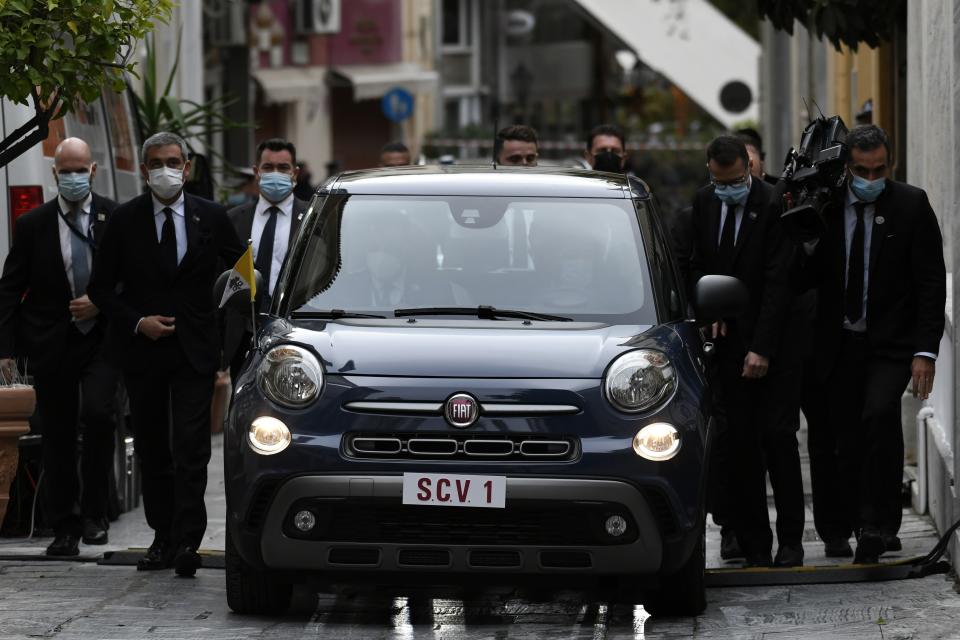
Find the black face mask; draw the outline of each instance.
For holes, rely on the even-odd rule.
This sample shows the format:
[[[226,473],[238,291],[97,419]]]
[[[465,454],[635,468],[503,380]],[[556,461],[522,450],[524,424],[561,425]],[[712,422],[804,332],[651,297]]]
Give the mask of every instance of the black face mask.
[[[620,156],[611,151],[605,151],[595,154],[594,159],[593,170],[616,173],[622,172],[623,161]]]

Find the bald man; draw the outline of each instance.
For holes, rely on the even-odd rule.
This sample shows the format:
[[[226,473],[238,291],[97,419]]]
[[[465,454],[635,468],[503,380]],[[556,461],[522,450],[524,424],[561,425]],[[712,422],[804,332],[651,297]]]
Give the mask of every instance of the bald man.
[[[16,219],[12,245],[0,277],[0,378],[8,380],[15,376],[17,359],[34,378],[42,435],[43,480],[41,484],[41,504],[56,536],[45,551],[49,556],[74,556],[79,554],[79,543],[106,545],[108,490],[114,445],[115,424],[113,406],[119,375],[101,356],[106,321],[86,294],[97,244],[117,203],[91,192],[97,167],[87,144],[79,138],[67,138],[57,147],[52,169],[58,188],[58,196]],[[83,445],[78,474],[77,437],[80,421],[83,425]]]

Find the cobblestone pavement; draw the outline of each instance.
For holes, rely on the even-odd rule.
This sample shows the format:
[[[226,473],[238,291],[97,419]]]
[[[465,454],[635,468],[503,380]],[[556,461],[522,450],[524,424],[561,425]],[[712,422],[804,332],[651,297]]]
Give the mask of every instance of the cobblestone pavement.
[[[272,639],[338,638],[535,639],[592,638],[827,639],[960,638],[960,599],[951,576],[933,576],[918,580],[863,584],[709,589],[707,612],[695,618],[648,619],[641,608],[608,603],[594,591],[547,592],[510,588],[417,588],[389,589],[340,585],[320,594],[306,589],[297,590],[291,610],[279,619],[233,615],[226,606],[222,570],[201,569],[193,580],[177,578],[170,572],[144,573],[127,566],[103,566],[92,562],[104,551],[146,546],[152,538],[140,509],[123,515],[110,529],[111,544],[104,547],[81,546],[81,562],[35,560],[50,539],[0,540],[0,638],[117,639],[137,638]],[[211,519],[204,547],[213,550],[223,550],[222,462],[216,454],[211,464],[208,504]],[[936,539],[928,519],[905,512],[903,557],[927,552]],[[807,564],[827,564],[808,515]],[[712,526],[708,532],[708,566],[722,566],[718,556],[719,534]]]

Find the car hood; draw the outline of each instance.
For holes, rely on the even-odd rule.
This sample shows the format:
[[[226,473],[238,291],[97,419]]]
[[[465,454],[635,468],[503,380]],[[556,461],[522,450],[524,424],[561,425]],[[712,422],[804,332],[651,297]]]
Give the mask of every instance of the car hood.
[[[396,320],[376,321],[361,320],[315,321],[290,323],[280,320],[272,326],[265,337],[264,346],[274,341],[299,343],[312,348],[322,359],[328,373],[350,375],[463,378],[600,378],[612,359],[623,352],[637,347],[640,335],[649,330],[651,326],[635,325],[609,325],[594,323],[535,323],[531,326],[511,321],[418,321],[414,324]],[[655,347],[658,340],[670,340],[668,335],[648,335]]]

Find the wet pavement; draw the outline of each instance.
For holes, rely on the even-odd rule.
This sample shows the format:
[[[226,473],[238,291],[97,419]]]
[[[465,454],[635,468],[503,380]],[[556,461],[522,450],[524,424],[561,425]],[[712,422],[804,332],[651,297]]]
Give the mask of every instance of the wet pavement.
[[[280,618],[234,615],[226,606],[223,570],[202,568],[194,579],[182,579],[170,572],[138,573],[133,566],[103,566],[94,562],[105,551],[147,546],[153,538],[139,509],[122,515],[110,528],[110,544],[99,548],[82,545],[79,561],[38,560],[50,539],[0,539],[0,638],[107,639],[136,638],[200,638],[207,640],[242,638],[338,638],[534,639],[539,638],[716,638],[735,639],[960,638],[960,598],[949,575],[897,582],[709,589],[707,611],[697,618],[649,619],[642,607],[612,603],[596,590],[550,591],[509,587],[419,587],[393,588],[333,585],[320,593],[299,587],[290,610]],[[215,438],[207,497],[210,521],[204,547],[214,553],[223,549],[224,509],[219,438]],[[903,553],[883,556],[885,560],[924,554],[935,544],[935,532],[928,518],[904,512]],[[808,511],[807,564],[836,564],[822,557],[822,545],[816,538]],[[719,561],[719,531],[711,525],[708,530],[708,567],[737,566]]]

